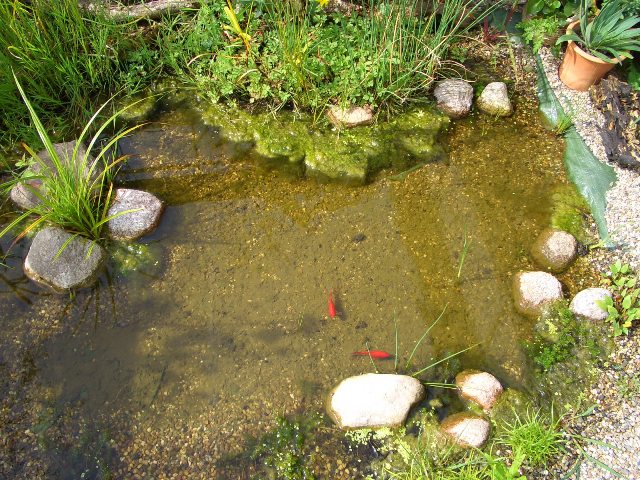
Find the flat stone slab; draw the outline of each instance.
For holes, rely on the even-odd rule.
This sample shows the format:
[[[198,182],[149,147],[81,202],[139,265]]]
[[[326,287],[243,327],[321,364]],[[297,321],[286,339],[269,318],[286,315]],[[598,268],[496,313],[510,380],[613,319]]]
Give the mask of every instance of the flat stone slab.
[[[40,161],[32,160],[31,164],[25,171],[23,175],[23,180],[19,181],[11,190],[10,197],[15,204],[26,210],[33,208],[42,202],[38,195],[44,196],[46,193],[46,186],[41,178],[27,178],[42,175],[46,169],[54,169],[54,164],[48,151],[43,150],[37,153]],[[83,161],[86,151],[85,147],[81,143],[78,147],[78,151],[74,160],[73,155],[73,151],[76,145],[76,141],[67,142],[54,144],[54,149],[57,153],[61,162],[69,164],[73,159],[78,165]],[[95,161],[92,157],[88,157],[87,164],[84,169],[87,174],[91,164]],[[49,174],[56,174],[55,169]],[[93,175],[98,173],[96,168]]]
[[[467,82],[461,79],[448,79],[439,82],[434,91],[434,95],[439,109],[449,117],[453,119],[458,119],[468,115],[471,110],[474,94],[473,87]]]
[[[548,228],[543,231],[538,237],[532,246],[531,253],[533,258],[538,265],[544,269],[551,272],[558,273],[566,270],[577,257],[578,245],[577,241],[573,235],[564,231],[556,229]]]
[[[463,399],[469,400],[477,404],[486,411],[490,410],[499,398],[503,391],[501,383],[490,373],[476,370],[464,370],[457,375],[455,379],[455,383],[458,388],[460,395]]]
[[[600,321],[605,320],[608,316],[608,312],[597,303],[603,301],[608,297],[612,297],[611,293],[607,290],[603,288],[589,288],[578,292],[571,302],[570,305],[570,309],[577,318],[595,321]]]
[[[101,246],[82,237],[72,235],[57,227],[45,227],[37,233],[34,238],[24,263],[24,270],[27,276],[36,282],[46,285],[58,291],[64,291],[91,286],[96,280],[106,260],[106,252]]]
[[[149,233],[155,229],[159,222],[164,206],[162,202],[154,195],[145,191],[130,189],[117,189],[111,206],[108,211],[108,217],[119,215],[107,222],[110,237],[117,240],[131,241],[141,237]]]
[[[561,283],[554,276],[549,273],[540,271],[532,272],[520,272],[515,275],[513,281],[513,294],[516,309],[524,315],[536,317],[540,315],[545,307],[563,298]]]
[[[510,116],[513,112],[513,108],[509,98],[506,84],[503,82],[491,82],[483,90],[476,103],[479,109],[491,115],[498,116]]]
[[[490,423],[485,419],[479,416],[469,413],[464,412],[451,415],[443,420],[440,426],[441,431],[450,438],[458,445],[465,448],[473,447],[474,448],[480,448],[487,441],[490,431]]]
[[[375,374],[371,373],[347,378],[340,383],[329,396],[328,407],[328,413],[337,425],[341,428],[365,428],[394,427],[403,424],[412,406],[421,400],[425,394],[425,389],[421,382],[414,378],[409,376],[390,374]]]

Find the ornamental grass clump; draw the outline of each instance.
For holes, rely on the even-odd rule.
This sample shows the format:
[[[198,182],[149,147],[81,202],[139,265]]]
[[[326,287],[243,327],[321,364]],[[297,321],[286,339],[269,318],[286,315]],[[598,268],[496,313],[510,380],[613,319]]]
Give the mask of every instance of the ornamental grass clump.
[[[614,63],[625,58],[632,58],[631,51],[640,51],[640,28],[634,28],[640,21],[640,17],[632,15],[625,18],[620,0],[615,0],[607,3],[593,20],[588,20],[590,0],[582,0],[580,11],[579,31],[571,31],[558,39],[557,44],[564,42],[573,41],[586,51],[603,61],[610,63]]]
[[[19,233],[18,239],[45,223],[53,224],[70,232],[96,241],[101,239],[104,226],[114,216],[108,217],[107,212],[111,202],[113,185],[112,180],[117,166],[125,157],[116,158],[112,153],[118,140],[140,126],[131,127],[119,133],[103,144],[99,141],[106,129],[111,126],[119,114],[134,105],[133,104],[117,112],[96,128],[93,124],[107,104],[102,105],[94,114],[84,128],[77,140],[69,158],[58,152],[46,130],[16,77],[14,76],[17,87],[28,110],[38,136],[50,158],[48,162],[43,159],[32,149],[25,145],[32,167],[3,186],[6,190],[21,182],[37,199],[37,204],[20,215],[7,225],[0,233],[0,238],[12,231],[26,220],[28,225]],[[79,147],[86,139],[88,145],[86,150]],[[94,157],[90,154],[95,148],[98,152]],[[31,183],[41,184],[39,189]],[[95,132],[89,139],[89,131]]]

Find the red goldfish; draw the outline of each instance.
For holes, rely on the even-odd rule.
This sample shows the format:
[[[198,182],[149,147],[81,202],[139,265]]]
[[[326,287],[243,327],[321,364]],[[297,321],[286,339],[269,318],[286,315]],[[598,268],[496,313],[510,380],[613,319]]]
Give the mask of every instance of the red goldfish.
[[[333,319],[337,316],[337,314],[333,297],[333,291],[331,291],[329,296],[328,303],[328,310],[329,316],[332,320]]]
[[[352,355],[357,356],[369,356],[374,359],[381,360],[394,358],[392,357],[394,356],[385,351],[377,350],[369,350],[367,351],[357,351],[352,353]]]

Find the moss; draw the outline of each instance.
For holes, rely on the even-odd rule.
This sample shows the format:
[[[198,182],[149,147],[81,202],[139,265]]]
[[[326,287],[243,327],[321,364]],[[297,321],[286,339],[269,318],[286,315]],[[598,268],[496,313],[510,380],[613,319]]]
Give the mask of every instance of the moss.
[[[517,418],[526,418],[527,414],[534,411],[536,406],[533,400],[523,392],[512,388],[507,388],[500,396],[498,400],[491,410],[490,415],[493,422],[497,429],[496,434],[501,434],[505,425],[513,424]]]
[[[128,276],[131,272],[142,271],[148,275],[154,276],[160,273],[162,266],[161,260],[164,256],[161,247],[157,244],[146,244],[117,242],[111,245],[110,251],[111,259],[115,268],[116,274]]]
[[[158,97],[150,94],[148,95],[142,95],[131,98],[127,98],[116,107],[117,111],[123,108],[127,108],[119,115],[118,119],[128,125],[133,125],[142,123],[150,119],[158,112],[159,108]]]
[[[551,226],[558,229],[563,230],[571,234],[582,243],[589,244],[593,240],[587,232],[587,216],[590,212],[588,204],[572,185],[567,185],[553,193],[553,207],[551,219]]]

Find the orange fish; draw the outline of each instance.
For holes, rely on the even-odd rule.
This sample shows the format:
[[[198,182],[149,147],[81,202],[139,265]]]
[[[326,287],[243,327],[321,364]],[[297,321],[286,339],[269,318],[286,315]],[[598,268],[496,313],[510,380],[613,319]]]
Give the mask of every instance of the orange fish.
[[[333,289],[330,293],[328,301],[328,308],[329,318],[334,319],[337,315],[333,297]]]
[[[353,352],[352,355],[357,356],[369,356],[374,359],[381,360],[394,358],[392,357],[394,356],[385,351],[377,350],[369,350],[367,351],[361,351]]]

